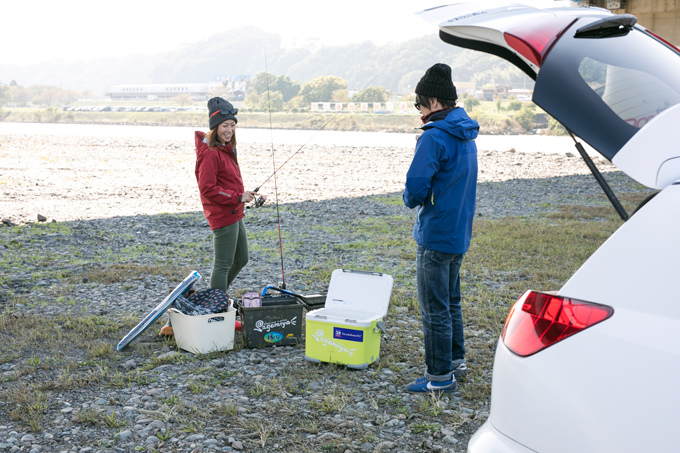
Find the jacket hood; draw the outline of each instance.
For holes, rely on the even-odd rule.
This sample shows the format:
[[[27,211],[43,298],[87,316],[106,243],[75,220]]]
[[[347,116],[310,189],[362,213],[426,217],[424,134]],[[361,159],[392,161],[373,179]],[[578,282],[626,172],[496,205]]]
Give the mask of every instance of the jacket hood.
[[[207,146],[204,142],[205,137],[205,133],[201,131],[195,131],[195,142],[196,150],[198,151],[200,146]]]
[[[472,140],[477,138],[479,130],[479,126],[478,122],[470,118],[464,110],[463,108],[455,108],[447,115],[445,119],[438,121],[431,121],[423,125],[421,129],[426,130],[434,128],[439,129],[461,139],[468,140]]]

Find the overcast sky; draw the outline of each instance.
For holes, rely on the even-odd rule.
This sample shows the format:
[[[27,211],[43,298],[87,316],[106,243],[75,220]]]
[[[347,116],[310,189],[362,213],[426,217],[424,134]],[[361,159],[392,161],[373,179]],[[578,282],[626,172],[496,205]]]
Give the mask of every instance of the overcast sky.
[[[249,24],[280,35],[285,46],[299,46],[316,39],[326,46],[370,40],[377,44],[402,41],[438,31],[413,13],[430,7],[450,3],[446,0],[342,0],[338,1],[318,0],[219,0],[166,1],[150,0],[120,0],[112,1],[90,0],[3,0],[0,30],[0,63],[22,65],[57,59],[69,61],[105,56],[121,57],[133,53],[150,53],[172,49],[183,44],[200,41],[218,33]]]

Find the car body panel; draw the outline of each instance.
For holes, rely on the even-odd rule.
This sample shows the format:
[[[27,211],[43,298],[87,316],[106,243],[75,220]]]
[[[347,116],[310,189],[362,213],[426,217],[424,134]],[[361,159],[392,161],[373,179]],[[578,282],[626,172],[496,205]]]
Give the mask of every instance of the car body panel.
[[[501,433],[487,420],[474,434],[469,443],[468,453],[535,453],[535,450],[532,450],[518,443]]]
[[[571,2],[543,2],[544,8],[528,4],[514,2],[492,1],[475,1],[473,2],[463,2],[429,9],[418,13],[421,18],[438,27],[443,32],[461,39],[486,43],[508,49],[520,59],[526,63],[533,73],[528,75],[534,78],[539,69],[534,63],[517,52],[509,46],[504,37],[505,32],[523,24],[564,15],[574,15],[574,8],[565,7]],[[607,10],[592,8],[588,9],[581,8],[577,11],[582,16],[589,16],[600,17],[613,15]],[[532,2],[537,6],[541,2]]]
[[[629,175],[635,175],[634,179],[647,187],[662,189],[680,178],[680,137],[676,137],[680,122],[680,104],[676,104],[655,117],[643,128],[629,140],[613,158],[612,163]],[[639,156],[641,152],[645,152],[645,159],[641,162]],[[670,134],[665,131],[676,131],[675,134]]]
[[[680,281],[676,265],[680,252],[678,236],[680,221],[680,182],[666,187],[617,230],[586,262],[558,292],[560,296],[613,306],[614,314],[611,318],[561,341],[530,357],[518,357],[499,340],[495,357],[492,387],[492,403],[489,421],[497,430],[525,447],[541,452],[603,452],[672,451],[680,443],[674,433],[678,423],[677,407],[680,402],[680,387],[676,384],[680,371]],[[637,384],[644,378],[644,385]]]
[[[616,309],[625,308],[680,320],[680,273],[677,266],[680,255],[680,184],[673,184],[660,192],[605,241],[598,249],[572,276],[559,291],[558,295],[612,306]],[[680,341],[674,345],[680,350]]]
[[[499,340],[495,357],[492,387],[492,403],[489,422],[500,432],[526,447],[539,452],[560,453],[670,451],[677,447],[678,439],[672,434],[677,426],[677,405],[680,400],[680,389],[677,385],[679,354],[676,345],[680,343],[680,324],[677,320],[641,314],[632,310],[620,309],[609,319],[529,357],[523,358],[514,354]]]

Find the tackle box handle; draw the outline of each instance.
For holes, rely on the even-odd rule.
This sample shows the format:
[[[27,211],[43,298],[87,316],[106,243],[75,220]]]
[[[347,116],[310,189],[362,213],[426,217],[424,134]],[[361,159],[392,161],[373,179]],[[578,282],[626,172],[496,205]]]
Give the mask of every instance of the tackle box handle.
[[[370,275],[382,277],[383,275],[382,273],[378,272],[365,271],[348,269],[342,269],[342,272],[352,273]]]
[[[262,296],[266,296],[267,291],[272,290],[280,292],[278,293],[286,294],[292,296],[296,299],[298,303],[302,305],[308,309],[312,309],[312,305],[308,303],[307,297],[292,292],[284,289],[282,289],[271,285],[264,288],[262,292]]]

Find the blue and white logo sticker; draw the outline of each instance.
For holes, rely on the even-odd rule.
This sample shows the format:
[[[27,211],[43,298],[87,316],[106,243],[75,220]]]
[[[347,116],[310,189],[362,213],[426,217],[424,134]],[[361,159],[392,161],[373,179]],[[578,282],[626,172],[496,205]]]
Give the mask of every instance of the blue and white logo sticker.
[[[282,340],[284,338],[283,337],[282,333],[278,332],[270,332],[265,335],[264,336],[264,340],[269,343],[274,343]]]
[[[359,342],[363,342],[363,331],[359,330],[348,329],[335,327],[333,329],[333,338],[337,339],[344,340]]]

